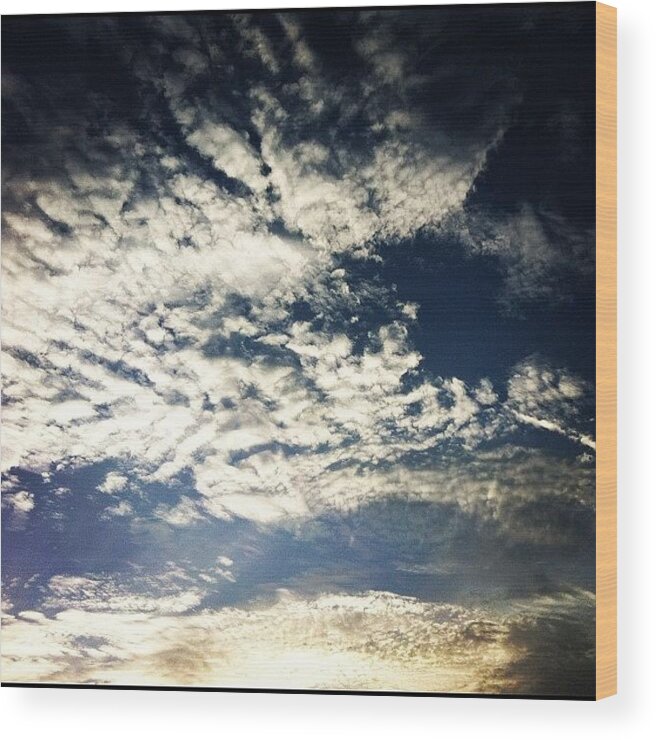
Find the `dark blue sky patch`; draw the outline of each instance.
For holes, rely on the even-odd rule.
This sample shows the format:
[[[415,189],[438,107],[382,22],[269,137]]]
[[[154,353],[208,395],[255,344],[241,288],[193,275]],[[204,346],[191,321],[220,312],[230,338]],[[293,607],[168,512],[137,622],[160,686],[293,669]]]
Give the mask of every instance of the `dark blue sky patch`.
[[[497,389],[501,390],[510,371],[517,362],[535,353],[542,353],[551,358],[555,365],[569,368],[591,381],[594,377],[595,348],[594,339],[595,313],[594,280],[583,282],[571,300],[554,304],[542,303],[524,308],[521,314],[508,314],[498,300],[503,288],[503,277],[498,258],[492,256],[466,257],[456,242],[447,241],[438,236],[422,235],[405,244],[380,249],[384,259],[380,269],[386,283],[395,285],[398,300],[419,303],[419,319],[411,329],[411,335],[430,370],[444,377],[456,376],[474,384],[483,377],[489,377]]]

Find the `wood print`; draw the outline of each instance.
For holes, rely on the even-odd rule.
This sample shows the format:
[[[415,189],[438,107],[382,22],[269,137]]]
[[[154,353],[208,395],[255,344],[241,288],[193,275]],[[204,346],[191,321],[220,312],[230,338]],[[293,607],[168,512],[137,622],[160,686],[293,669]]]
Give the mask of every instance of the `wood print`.
[[[5,16],[2,22],[2,684],[10,685],[393,693],[591,699],[615,692],[615,144],[615,17],[613,8],[582,2],[271,11]]]

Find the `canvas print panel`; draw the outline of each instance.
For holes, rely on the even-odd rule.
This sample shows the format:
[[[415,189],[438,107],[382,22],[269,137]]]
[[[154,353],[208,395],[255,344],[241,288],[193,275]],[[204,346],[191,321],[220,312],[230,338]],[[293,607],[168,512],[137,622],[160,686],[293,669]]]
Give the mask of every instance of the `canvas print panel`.
[[[3,682],[492,694],[588,697],[594,695],[595,569],[594,3],[347,10],[28,17],[3,18],[2,491]]]

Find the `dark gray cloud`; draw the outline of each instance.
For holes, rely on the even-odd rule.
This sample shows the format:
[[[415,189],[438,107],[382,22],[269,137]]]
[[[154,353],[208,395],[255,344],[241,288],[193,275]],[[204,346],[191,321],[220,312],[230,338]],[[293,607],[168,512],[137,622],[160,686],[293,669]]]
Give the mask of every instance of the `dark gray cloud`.
[[[538,695],[591,697],[595,681],[595,619],[594,602],[585,596],[577,598],[576,593],[562,596],[562,601],[553,608],[547,603],[547,609],[537,609],[533,615],[529,612],[510,627],[507,640],[516,650],[518,655],[502,671],[502,685],[512,685],[516,692]]]

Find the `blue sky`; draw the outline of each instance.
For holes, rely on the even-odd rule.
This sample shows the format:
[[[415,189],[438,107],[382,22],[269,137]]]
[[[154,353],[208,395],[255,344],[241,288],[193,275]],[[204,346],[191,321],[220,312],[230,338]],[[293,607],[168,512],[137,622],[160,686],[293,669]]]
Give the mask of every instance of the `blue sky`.
[[[594,5],[577,4],[395,10],[15,18],[3,22],[3,482],[2,497],[3,681],[580,695],[594,694]]]

